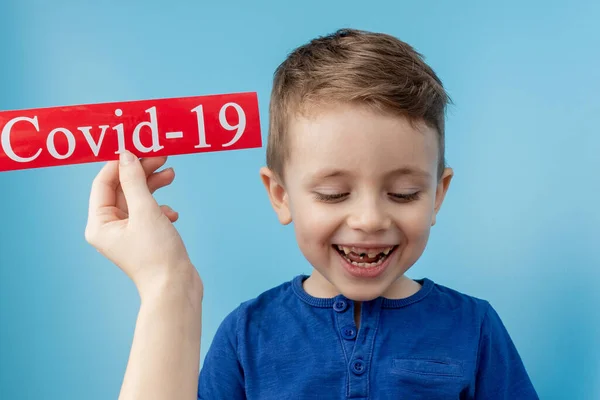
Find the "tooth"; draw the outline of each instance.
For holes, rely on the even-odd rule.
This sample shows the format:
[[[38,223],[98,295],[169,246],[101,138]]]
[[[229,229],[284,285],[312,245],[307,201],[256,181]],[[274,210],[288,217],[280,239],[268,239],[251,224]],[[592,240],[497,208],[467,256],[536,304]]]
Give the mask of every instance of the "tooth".
[[[391,247],[386,249],[382,252],[386,255],[388,255],[392,248]]]
[[[366,267],[366,263],[358,263],[358,266],[361,267]]]
[[[346,247],[343,247],[342,249],[347,256],[351,251],[350,248]]]
[[[370,258],[374,258],[378,253],[368,253],[368,257]]]

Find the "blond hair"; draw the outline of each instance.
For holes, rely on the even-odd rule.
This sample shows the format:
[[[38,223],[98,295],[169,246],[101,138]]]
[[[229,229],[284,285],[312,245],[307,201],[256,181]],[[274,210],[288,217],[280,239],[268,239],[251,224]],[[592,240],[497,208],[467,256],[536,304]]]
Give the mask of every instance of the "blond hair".
[[[403,116],[416,123],[423,122],[438,132],[438,178],[442,175],[445,165],[445,110],[450,100],[440,80],[415,49],[406,43],[390,35],[350,29],[341,29],[332,34],[317,38],[291,52],[275,72],[270,102],[270,116],[267,149],[267,165],[279,178],[283,178],[285,162],[290,154],[287,131],[290,118],[308,111],[310,107],[332,103],[357,103],[372,107],[378,110]]]

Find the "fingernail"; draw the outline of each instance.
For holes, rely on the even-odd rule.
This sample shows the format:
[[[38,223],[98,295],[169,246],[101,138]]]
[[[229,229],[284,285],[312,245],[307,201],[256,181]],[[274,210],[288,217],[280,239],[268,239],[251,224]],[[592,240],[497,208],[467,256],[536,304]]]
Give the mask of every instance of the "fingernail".
[[[126,165],[130,163],[135,159],[133,154],[128,151],[125,151],[120,154],[120,161],[121,165]]]

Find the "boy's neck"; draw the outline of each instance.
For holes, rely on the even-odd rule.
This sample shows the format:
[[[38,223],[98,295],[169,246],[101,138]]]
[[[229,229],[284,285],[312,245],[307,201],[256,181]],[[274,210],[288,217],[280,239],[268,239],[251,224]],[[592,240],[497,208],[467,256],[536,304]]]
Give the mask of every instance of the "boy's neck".
[[[308,279],[304,280],[303,287],[307,294],[317,298],[333,298],[341,293],[324,277],[317,271],[314,270]],[[403,275],[395,281],[381,296],[390,299],[401,299],[409,297],[413,295],[419,291],[421,287],[419,283]],[[360,302],[356,302],[358,307],[360,306]]]

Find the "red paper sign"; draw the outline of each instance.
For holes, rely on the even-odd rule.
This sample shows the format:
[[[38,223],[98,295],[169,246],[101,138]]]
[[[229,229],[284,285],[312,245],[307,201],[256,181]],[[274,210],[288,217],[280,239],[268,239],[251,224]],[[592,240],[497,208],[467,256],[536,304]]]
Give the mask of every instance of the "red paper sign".
[[[229,94],[83,105],[0,112],[0,171],[5,171],[105,161],[118,159],[119,153],[126,149],[140,157],[165,156],[242,149],[257,148],[262,146],[257,95],[253,92]]]

